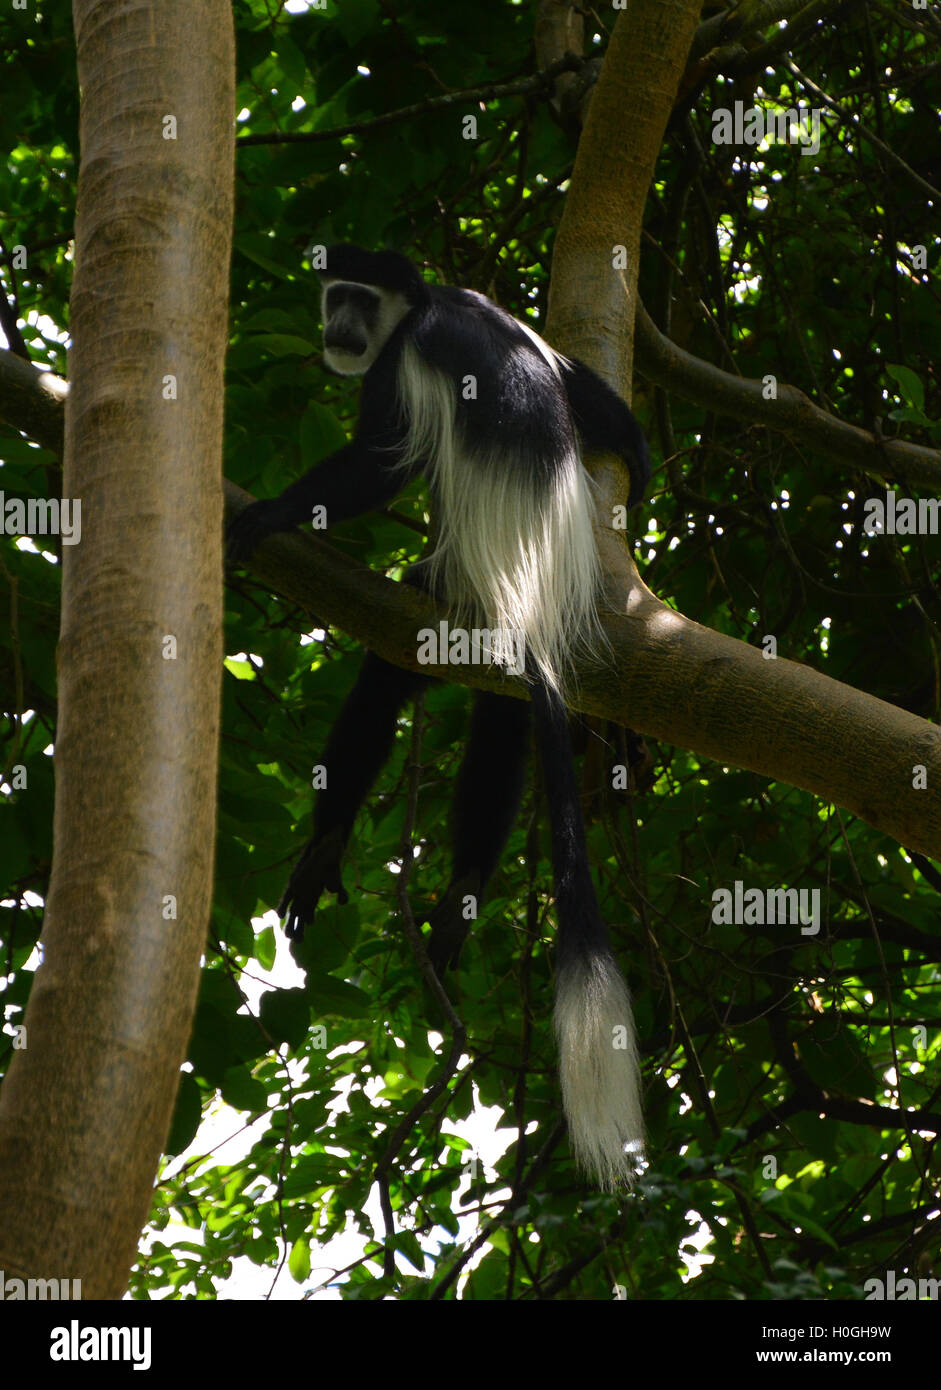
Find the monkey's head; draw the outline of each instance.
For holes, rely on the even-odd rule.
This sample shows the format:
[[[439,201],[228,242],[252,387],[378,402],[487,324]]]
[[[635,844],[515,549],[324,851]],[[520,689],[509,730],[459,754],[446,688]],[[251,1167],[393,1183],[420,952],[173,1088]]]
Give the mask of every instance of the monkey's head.
[[[362,375],[369,370],[399,325],[426,293],[424,282],[415,267],[405,258],[394,252],[369,252],[353,245],[340,244],[327,247],[325,268],[321,273],[325,365],[332,371],[345,376]]]

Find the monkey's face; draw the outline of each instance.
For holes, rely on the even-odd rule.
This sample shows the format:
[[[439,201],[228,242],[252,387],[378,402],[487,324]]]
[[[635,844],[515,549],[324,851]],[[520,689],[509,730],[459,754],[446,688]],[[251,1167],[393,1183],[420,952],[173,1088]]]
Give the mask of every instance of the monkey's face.
[[[323,278],[322,311],[324,330],[324,362],[329,369],[341,375],[354,376],[364,374],[372,366],[397,326],[408,313],[411,306],[405,294],[355,282],[328,279]]]

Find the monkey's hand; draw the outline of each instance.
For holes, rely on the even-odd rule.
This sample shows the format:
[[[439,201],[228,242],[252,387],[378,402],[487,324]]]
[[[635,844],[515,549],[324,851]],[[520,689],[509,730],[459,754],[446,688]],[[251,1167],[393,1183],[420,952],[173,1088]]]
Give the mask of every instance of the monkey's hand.
[[[292,529],[296,522],[296,517],[288,514],[280,498],[255,501],[247,506],[228,526],[226,534],[226,561],[229,566],[243,563],[248,560],[259,544],[270,535]]]
[[[476,914],[476,905],[479,905],[480,891],[479,876],[472,871],[461,879],[450,884],[442,898],[427,917],[431,927],[431,932],[428,942],[428,955],[438,977],[443,980],[445,969],[456,968],[462,947]],[[470,896],[475,900],[474,915],[467,917],[468,906],[464,900]]]
[[[349,899],[341,881],[340,864],[344,846],[340,833],[334,830],[321,839],[312,841],[306,847],[292,873],[277,910],[279,915],[285,919],[285,933],[289,940],[302,940],[306,926],[312,923],[323,891],[335,892],[339,904],[345,905]]]

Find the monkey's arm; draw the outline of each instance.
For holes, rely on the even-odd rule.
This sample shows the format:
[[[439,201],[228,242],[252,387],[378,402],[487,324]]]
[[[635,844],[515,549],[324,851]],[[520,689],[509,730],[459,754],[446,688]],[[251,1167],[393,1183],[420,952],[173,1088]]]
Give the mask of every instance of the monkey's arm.
[[[230,564],[247,560],[259,543],[271,534],[288,530],[312,519],[314,508],[324,506],[328,527],[385,505],[404,487],[408,474],[394,467],[395,453],[388,447],[381,447],[374,438],[358,438],[314,467],[275,498],[253,502],[229,525],[227,533],[227,558]]]
[[[328,527],[386,505],[403,489],[415,470],[396,466],[401,457],[406,424],[397,415],[394,364],[381,359],[364,379],[361,391],[357,433],[351,442],[316,465],[276,497],[251,504],[228,526],[227,555],[230,564],[246,560],[261,541],[273,533],[289,530],[312,519],[314,508],[324,507]]]

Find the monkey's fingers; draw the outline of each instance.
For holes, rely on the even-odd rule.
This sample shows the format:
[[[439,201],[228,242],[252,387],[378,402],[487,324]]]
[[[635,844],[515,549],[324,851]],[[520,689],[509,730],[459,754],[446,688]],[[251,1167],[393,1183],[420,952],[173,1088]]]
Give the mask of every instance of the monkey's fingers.
[[[292,528],[293,522],[286,519],[277,499],[264,499],[252,503],[228,524],[226,535],[226,562],[229,567],[246,562],[261,542],[271,535]]]
[[[340,862],[343,847],[337,835],[331,834],[323,840],[309,843],[293,871],[277,909],[279,916],[285,919],[285,933],[289,940],[302,940],[306,926],[313,922],[322,894],[326,891],[333,892],[342,906],[350,901],[341,879]]]

